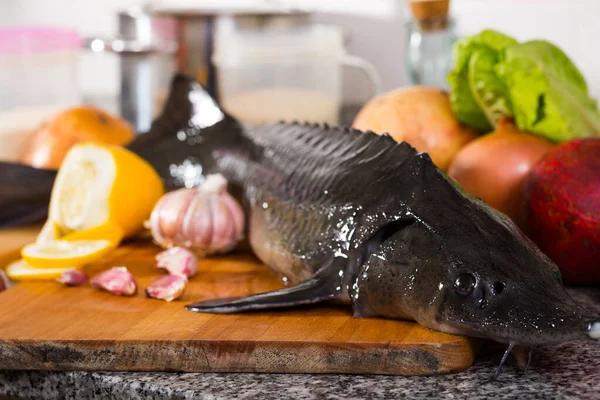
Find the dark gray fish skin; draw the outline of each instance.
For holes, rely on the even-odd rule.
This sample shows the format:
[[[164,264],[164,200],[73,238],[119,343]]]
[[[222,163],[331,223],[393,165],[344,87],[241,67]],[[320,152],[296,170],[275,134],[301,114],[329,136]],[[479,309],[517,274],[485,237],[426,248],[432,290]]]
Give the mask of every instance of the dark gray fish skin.
[[[7,228],[30,224],[41,221],[47,218],[48,207],[52,186],[56,175],[55,171],[33,168],[28,166],[12,163],[4,162],[0,162],[0,227]]]

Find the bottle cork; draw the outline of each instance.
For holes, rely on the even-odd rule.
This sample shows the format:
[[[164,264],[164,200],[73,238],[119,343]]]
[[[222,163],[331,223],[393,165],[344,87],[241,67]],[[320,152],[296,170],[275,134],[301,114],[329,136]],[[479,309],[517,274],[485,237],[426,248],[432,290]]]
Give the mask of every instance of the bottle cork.
[[[410,8],[413,16],[422,30],[427,31],[447,28],[449,10],[450,0],[410,0]]]

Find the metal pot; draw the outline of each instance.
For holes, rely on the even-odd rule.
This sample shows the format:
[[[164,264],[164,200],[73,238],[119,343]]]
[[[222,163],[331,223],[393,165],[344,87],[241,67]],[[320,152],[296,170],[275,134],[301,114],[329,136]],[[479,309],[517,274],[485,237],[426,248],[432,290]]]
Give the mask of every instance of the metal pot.
[[[119,32],[116,38],[88,38],[85,42],[87,49],[96,52],[111,52],[119,55],[121,79],[119,105],[121,115],[134,126],[139,133],[148,131],[153,120],[161,109],[166,98],[170,80],[176,70],[176,56],[178,47],[177,38],[177,22],[174,18],[152,16],[141,9],[135,8],[118,14],[118,22]]]
[[[306,11],[276,7],[268,10],[230,10],[226,13],[217,9],[211,11],[159,9],[148,8],[135,8],[118,14],[118,34],[116,38],[91,38],[86,40],[86,45],[89,50],[96,52],[112,52],[120,55],[121,77],[119,106],[121,115],[133,125],[139,133],[148,131],[152,122],[161,110],[167,95],[171,78],[175,72],[182,72],[194,78],[203,85],[214,98],[219,100],[218,84],[215,68],[212,61],[216,27],[221,18],[233,24],[233,28],[251,28],[255,30],[264,30],[266,36],[275,30],[289,30],[313,24],[313,14]]]

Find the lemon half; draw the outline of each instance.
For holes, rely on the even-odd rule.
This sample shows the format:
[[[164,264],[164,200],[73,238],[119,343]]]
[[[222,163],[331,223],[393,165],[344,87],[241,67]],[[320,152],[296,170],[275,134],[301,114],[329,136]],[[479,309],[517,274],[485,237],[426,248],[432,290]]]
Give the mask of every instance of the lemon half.
[[[97,143],[86,143],[73,146],[60,167],[51,195],[48,219],[37,240],[38,244],[60,240],[96,240],[103,239],[118,243],[124,238],[133,236],[143,229],[143,222],[149,218],[154,206],[164,193],[164,188],[161,178],[150,164],[129,150],[116,146]]]

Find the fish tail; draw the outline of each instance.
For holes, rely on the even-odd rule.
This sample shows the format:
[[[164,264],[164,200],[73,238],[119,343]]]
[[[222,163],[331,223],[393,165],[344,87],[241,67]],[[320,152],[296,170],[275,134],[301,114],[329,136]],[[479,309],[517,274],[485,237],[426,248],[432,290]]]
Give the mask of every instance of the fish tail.
[[[243,141],[243,130],[241,124],[234,118],[227,114],[201,85],[194,80],[181,74],[177,74],[172,81],[169,96],[161,114],[153,123],[149,132],[138,136],[128,147],[147,161],[159,172],[169,190],[181,187],[197,186],[206,174],[219,173],[215,156],[220,149],[234,150],[240,148]],[[198,182],[192,180],[197,178]]]

